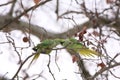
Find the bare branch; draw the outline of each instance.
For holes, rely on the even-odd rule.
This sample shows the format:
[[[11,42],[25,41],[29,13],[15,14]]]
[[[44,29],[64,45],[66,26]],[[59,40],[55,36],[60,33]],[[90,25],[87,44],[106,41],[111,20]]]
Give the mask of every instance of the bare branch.
[[[59,3],[60,5],[59,0],[56,0],[56,7],[55,14],[56,12],[57,19],[58,21],[59,15]]]
[[[8,15],[12,16],[13,14],[14,9],[15,5],[15,4],[17,1],[18,0],[13,0],[13,2],[10,10],[8,14]]]
[[[95,73],[93,77],[90,78],[90,80],[94,80],[94,78],[95,78],[99,75],[108,70],[115,67],[120,66],[120,62],[118,63],[117,63],[113,65],[111,65],[107,67],[105,67],[101,69],[97,72]]]
[[[2,4],[0,4],[0,7],[5,6],[9,4],[15,2],[13,1],[9,1],[9,2]]]
[[[57,63],[57,51],[56,49],[55,59],[55,63],[58,68],[58,69],[60,73],[60,68]]]
[[[21,56],[17,50],[16,47],[14,40],[14,39],[9,36],[6,35],[6,37],[9,43],[11,43],[14,49],[14,50],[17,54],[19,59],[18,64],[20,64],[22,62],[21,57]]]
[[[53,73],[52,72],[50,68],[51,57],[52,56],[48,55],[49,57],[49,61],[47,65],[48,68],[50,73],[52,76],[54,80],[56,80]]]
[[[120,79],[120,75],[119,77],[115,75],[112,71],[109,70],[110,73],[116,78]]]
[[[32,54],[28,56],[20,65],[14,76],[13,76],[11,80],[14,80],[15,78],[18,74],[22,68],[25,63],[26,63],[28,59],[32,57],[34,54]]]
[[[89,77],[91,77],[90,73],[87,71],[83,61],[79,55],[79,59],[80,59],[78,62],[79,70],[81,73],[82,79],[85,80],[89,80]]]

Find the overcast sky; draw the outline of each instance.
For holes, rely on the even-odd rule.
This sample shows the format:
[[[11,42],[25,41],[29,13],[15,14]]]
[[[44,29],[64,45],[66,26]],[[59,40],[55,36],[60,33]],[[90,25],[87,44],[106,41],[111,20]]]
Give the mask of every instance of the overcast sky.
[[[51,11],[55,9],[55,3],[56,2],[52,1],[47,5],[46,5],[43,7],[38,8],[34,11],[32,16],[31,23],[44,27],[47,31],[48,30],[56,32],[62,32],[72,27],[73,27],[74,23],[72,21],[68,20],[62,20],[56,21],[55,13],[54,13]],[[79,74],[77,74],[75,73],[79,71],[76,63],[73,63],[72,60],[71,56],[64,50],[59,50],[57,54],[57,63],[60,69],[60,72],[55,62],[55,56],[56,52],[54,50],[51,54],[52,59],[51,62],[51,66],[50,64],[51,69],[55,75],[56,80],[65,80],[63,79],[72,80],[82,80]],[[0,65],[0,74],[5,75],[10,78],[14,75],[19,66],[20,65],[16,65],[17,60],[16,55],[10,55],[14,53],[15,53],[13,49],[13,48],[9,47],[12,45],[5,44],[0,44]],[[48,71],[47,62],[48,64],[48,56],[46,55],[41,55],[39,59],[33,64],[27,72],[28,72],[31,77],[33,74],[37,74],[41,73],[47,80],[52,80],[52,76],[51,75]],[[106,44],[106,47],[108,51],[111,55],[111,57],[115,56],[114,52],[115,53],[119,52],[119,50],[120,42],[116,42],[115,40],[111,39],[110,38]],[[15,40],[16,42],[20,42],[15,44],[18,46],[28,46],[28,44],[27,43],[23,43],[21,40],[23,37],[22,32],[18,31],[13,31],[12,30],[11,35]],[[98,70],[101,69],[96,66],[97,61],[92,61],[84,61],[87,63],[85,64],[88,68],[88,69],[92,75]],[[70,0],[61,0],[61,4],[62,2],[64,3],[60,5],[62,6],[61,8],[65,9],[69,9],[74,7],[76,9],[79,7],[77,6],[70,6]],[[33,47],[28,48],[30,49],[25,49],[21,52],[24,53],[28,53],[24,55],[23,53],[22,57],[24,60],[26,56],[27,56],[33,52],[31,48]],[[79,19],[77,16],[76,18],[76,22],[78,23],[82,23],[86,20],[89,20],[82,15],[80,16],[79,14]],[[4,14],[9,11],[9,6],[5,7],[0,7],[0,14]],[[101,9],[100,10],[104,7],[108,7],[108,5],[105,6],[105,2],[102,0],[97,0],[98,2],[97,4],[103,1],[103,3],[99,4],[97,8]],[[25,0],[24,5],[25,3],[26,7],[30,7],[30,6],[34,5],[34,2],[31,0]],[[0,32],[0,40],[1,42],[6,41],[6,37],[5,37],[4,33]],[[35,45],[39,43],[39,39],[34,36],[32,36],[32,41],[33,41]],[[94,4],[91,0],[87,1],[86,5],[92,9],[94,8],[94,6],[90,6],[90,1],[93,5]],[[23,67],[23,69],[26,69],[28,65],[31,60],[29,60]],[[26,17],[22,17],[21,20],[28,22],[28,20]],[[120,75],[119,71],[116,70],[114,71],[116,75]],[[8,0],[2,0],[1,2],[0,0],[0,4],[4,3]],[[113,80],[113,76],[110,76],[109,80]],[[41,78],[37,80],[46,80],[43,78]],[[91,32],[92,30],[93,29],[89,29],[88,32]],[[19,6],[20,5],[16,5],[16,10]],[[117,61],[120,61],[120,58],[117,58]],[[23,73],[21,71],[20,74],[21,77]],[[118,37],[114,34],[112,34],[115,38],[115,36]],[[97,57],[93,58],[91,59],[97,59],[95,58]],[[64,12],[64,10],[60,12]],[[107,32],[104,33],[108,34]],[[118,80],[116,79],[114,79],[114,80]],[[69,5],[66,5],[67,4]]]

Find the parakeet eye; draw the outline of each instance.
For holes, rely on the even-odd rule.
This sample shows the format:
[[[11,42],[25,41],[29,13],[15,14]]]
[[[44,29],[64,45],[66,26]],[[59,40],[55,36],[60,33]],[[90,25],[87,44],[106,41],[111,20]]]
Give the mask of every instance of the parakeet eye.
[[[38,49],[34,47],[35,48],[31,48],[35,51],[39,50]]]

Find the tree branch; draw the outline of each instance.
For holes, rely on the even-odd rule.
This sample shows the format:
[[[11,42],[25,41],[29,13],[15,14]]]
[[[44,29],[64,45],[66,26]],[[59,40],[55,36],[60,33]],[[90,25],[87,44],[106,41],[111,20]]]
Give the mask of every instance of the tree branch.
[[[113,65],[110,65],[110,66],[102,68],[102,69],[95,73],[93,77],[90,78],[90,80],[94,80],[94,78],[95,78],[99,75],[105,71],[106,71],[112,68],[116,67],[120,65],[120,62]]]

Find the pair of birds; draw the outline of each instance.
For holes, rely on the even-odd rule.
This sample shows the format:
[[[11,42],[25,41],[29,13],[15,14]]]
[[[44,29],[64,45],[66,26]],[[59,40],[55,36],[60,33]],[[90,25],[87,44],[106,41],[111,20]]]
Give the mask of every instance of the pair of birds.
[[[38,59],[41,53],[44,54],[48,54],[53,50],[55,50],[53,48],[60,44],[61,46],[62,44],[63,48],[67,49],[67,51],[73,53],[73,54],[76,53],[74,54],[79,53],[81,55],[86,56],[90,57],[88,56],[94,56],[95,55],[99,56],[100,54],[95,51],[88,48],[83,45],[82,43],[78,42],[79,41],[73,38],[68,38],[70,39],[48,39],[43,41],[32,49],[35,51],[36,51],[36,52],[30,64],[30,66],[32,62]]]

